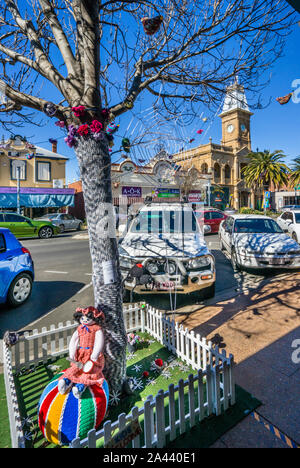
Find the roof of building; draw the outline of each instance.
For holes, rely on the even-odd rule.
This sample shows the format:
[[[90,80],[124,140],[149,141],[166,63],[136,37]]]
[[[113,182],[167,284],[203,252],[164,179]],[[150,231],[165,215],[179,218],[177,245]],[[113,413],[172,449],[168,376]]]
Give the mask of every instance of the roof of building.
[[[36,150],[36,156],[42,156],[50,158],[68,160],[69,158],[58,153],[53,153],[55,152],[39,147],[40,146],[35,146]]]

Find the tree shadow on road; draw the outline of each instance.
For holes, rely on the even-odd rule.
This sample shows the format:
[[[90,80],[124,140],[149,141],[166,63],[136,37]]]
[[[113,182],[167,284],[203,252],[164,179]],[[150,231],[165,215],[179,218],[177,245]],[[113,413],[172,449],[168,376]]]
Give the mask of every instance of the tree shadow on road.
[[[25,327],[29,324],[45,315],[49,312],[67,301],[75,295],[81,289],[85,286],[85,283],[72,281],[35,281],[33,284],[33,289],[30,298],[21,306],[13,309],[6,304],[0,305],[0,338],[2,338],[5,331],[8,330],[19,330]]]

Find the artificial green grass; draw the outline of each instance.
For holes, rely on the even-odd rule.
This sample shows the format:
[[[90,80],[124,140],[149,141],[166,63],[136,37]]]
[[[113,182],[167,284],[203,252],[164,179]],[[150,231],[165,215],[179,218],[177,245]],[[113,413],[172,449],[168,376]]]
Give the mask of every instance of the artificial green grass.
[[[109,406],[107,414],[100,427],[108,420],[115,421],[121,413],[128,414],[134,406],[141,407],[149,395],[155,396],[161,389],[166,391],[171,383],[177,384],[180,379],[186,380],[189,374],[195,373],[191,367],[183,364],[181,366],[169,367],[170,379],[150,369],[152,361],[160,357],[165,363],[173,355],[162,345],[155,340],[147,347],[137,350],[132,358],[127,360],[127,376],[138,379],[142,384],[141,388],[135,390],[132,395],[124,397],[114,406]],[[49,443],[43,436],[37,425],[37,407],[40,396],[48,383],[61,371],[69,367],[70,363],[64,357],[37,367],[31,372],[29,371],[15,377],[15,382],[21,416],[24,420],[24,433],[26,437],[26,448],[57,448],[58,446]],[[260,404],[257,400],[251,399],[248,393],[237,387],[237,404],[231,408],[222,416],[209,418],[191,429],[187,426],[187,434],[178,437],[171,443],[166,439],[169,447],[204,447],[208,446],[243,418],[246,410],[251,411]],[[6,402],[1,399],[0,404],[0,416],[4,415],[0,420],[0,447],[8,447],[10,443],[10,435]],[[153,379],[153,385],[146,385],[148,379],[143,377],[143,371],[149,371],[149,378]],[[169,423],[169,407],[165,406],[165,417],[166,427]],[[0,383],[1,395],[5,395],[3,375]],[[178,417],[177,391],[175,398],[176,420]],[[185,388],[185,398],[184,405],[188,408],[187,388]],[[140,333],[141,336],[147,339],[153,339],[149,335]],[[57,366],[58,370],[50,370],[49,364]],[[197,401],[197,382],[195,382],[195,401]],[[102,447],[103,439],[97,442],[97,446]],[[143,430],[143,418],[139,418]],[[134,367],[137,365],[142,366],[138,370]]]
[[[11,440],[10,435],[8,410],[7,407],[6,396],[4,380],[4,376],[2,373],[0,376],[0,448],[11,448]]]

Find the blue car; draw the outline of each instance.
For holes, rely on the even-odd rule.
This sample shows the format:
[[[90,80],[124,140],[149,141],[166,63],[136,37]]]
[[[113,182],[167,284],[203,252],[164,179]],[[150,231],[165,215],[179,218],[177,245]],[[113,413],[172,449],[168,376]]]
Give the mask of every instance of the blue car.
[[[29,250],[22,246],[22,245],[8,229],[0,228],[0,303],[8,302],[11,306],[16,307],[22,304],[30,297],[32,290],[32,286],[34,279],[34,265]]]

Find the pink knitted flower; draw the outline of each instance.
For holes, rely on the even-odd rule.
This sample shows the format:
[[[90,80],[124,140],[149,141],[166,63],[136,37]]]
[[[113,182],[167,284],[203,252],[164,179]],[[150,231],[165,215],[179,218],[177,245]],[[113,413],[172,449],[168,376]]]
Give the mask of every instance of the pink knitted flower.
[[[75,116],[78,117],[83,117],[85,113],[85,106],[78,106],[76,107],[72,107],[72,110]]]
[[[97,120],[93,120],[90,126],[91,131],[94,133],[100,133],[102,131],[103,127],[102,123]]]
[[[101,114],[105,120],[108,120],[109,118],[110,113],[109,109],[105,108],[101,110]]]
[[[89,126],[86,124],[79,126],[77,130],[77,133],[81,136],[89,135],[88,134],[89,130]]]
[[[59,121],[55,122],[55,125],[61,128],[64,128],[65,126],[65,122],[63,121]]]

